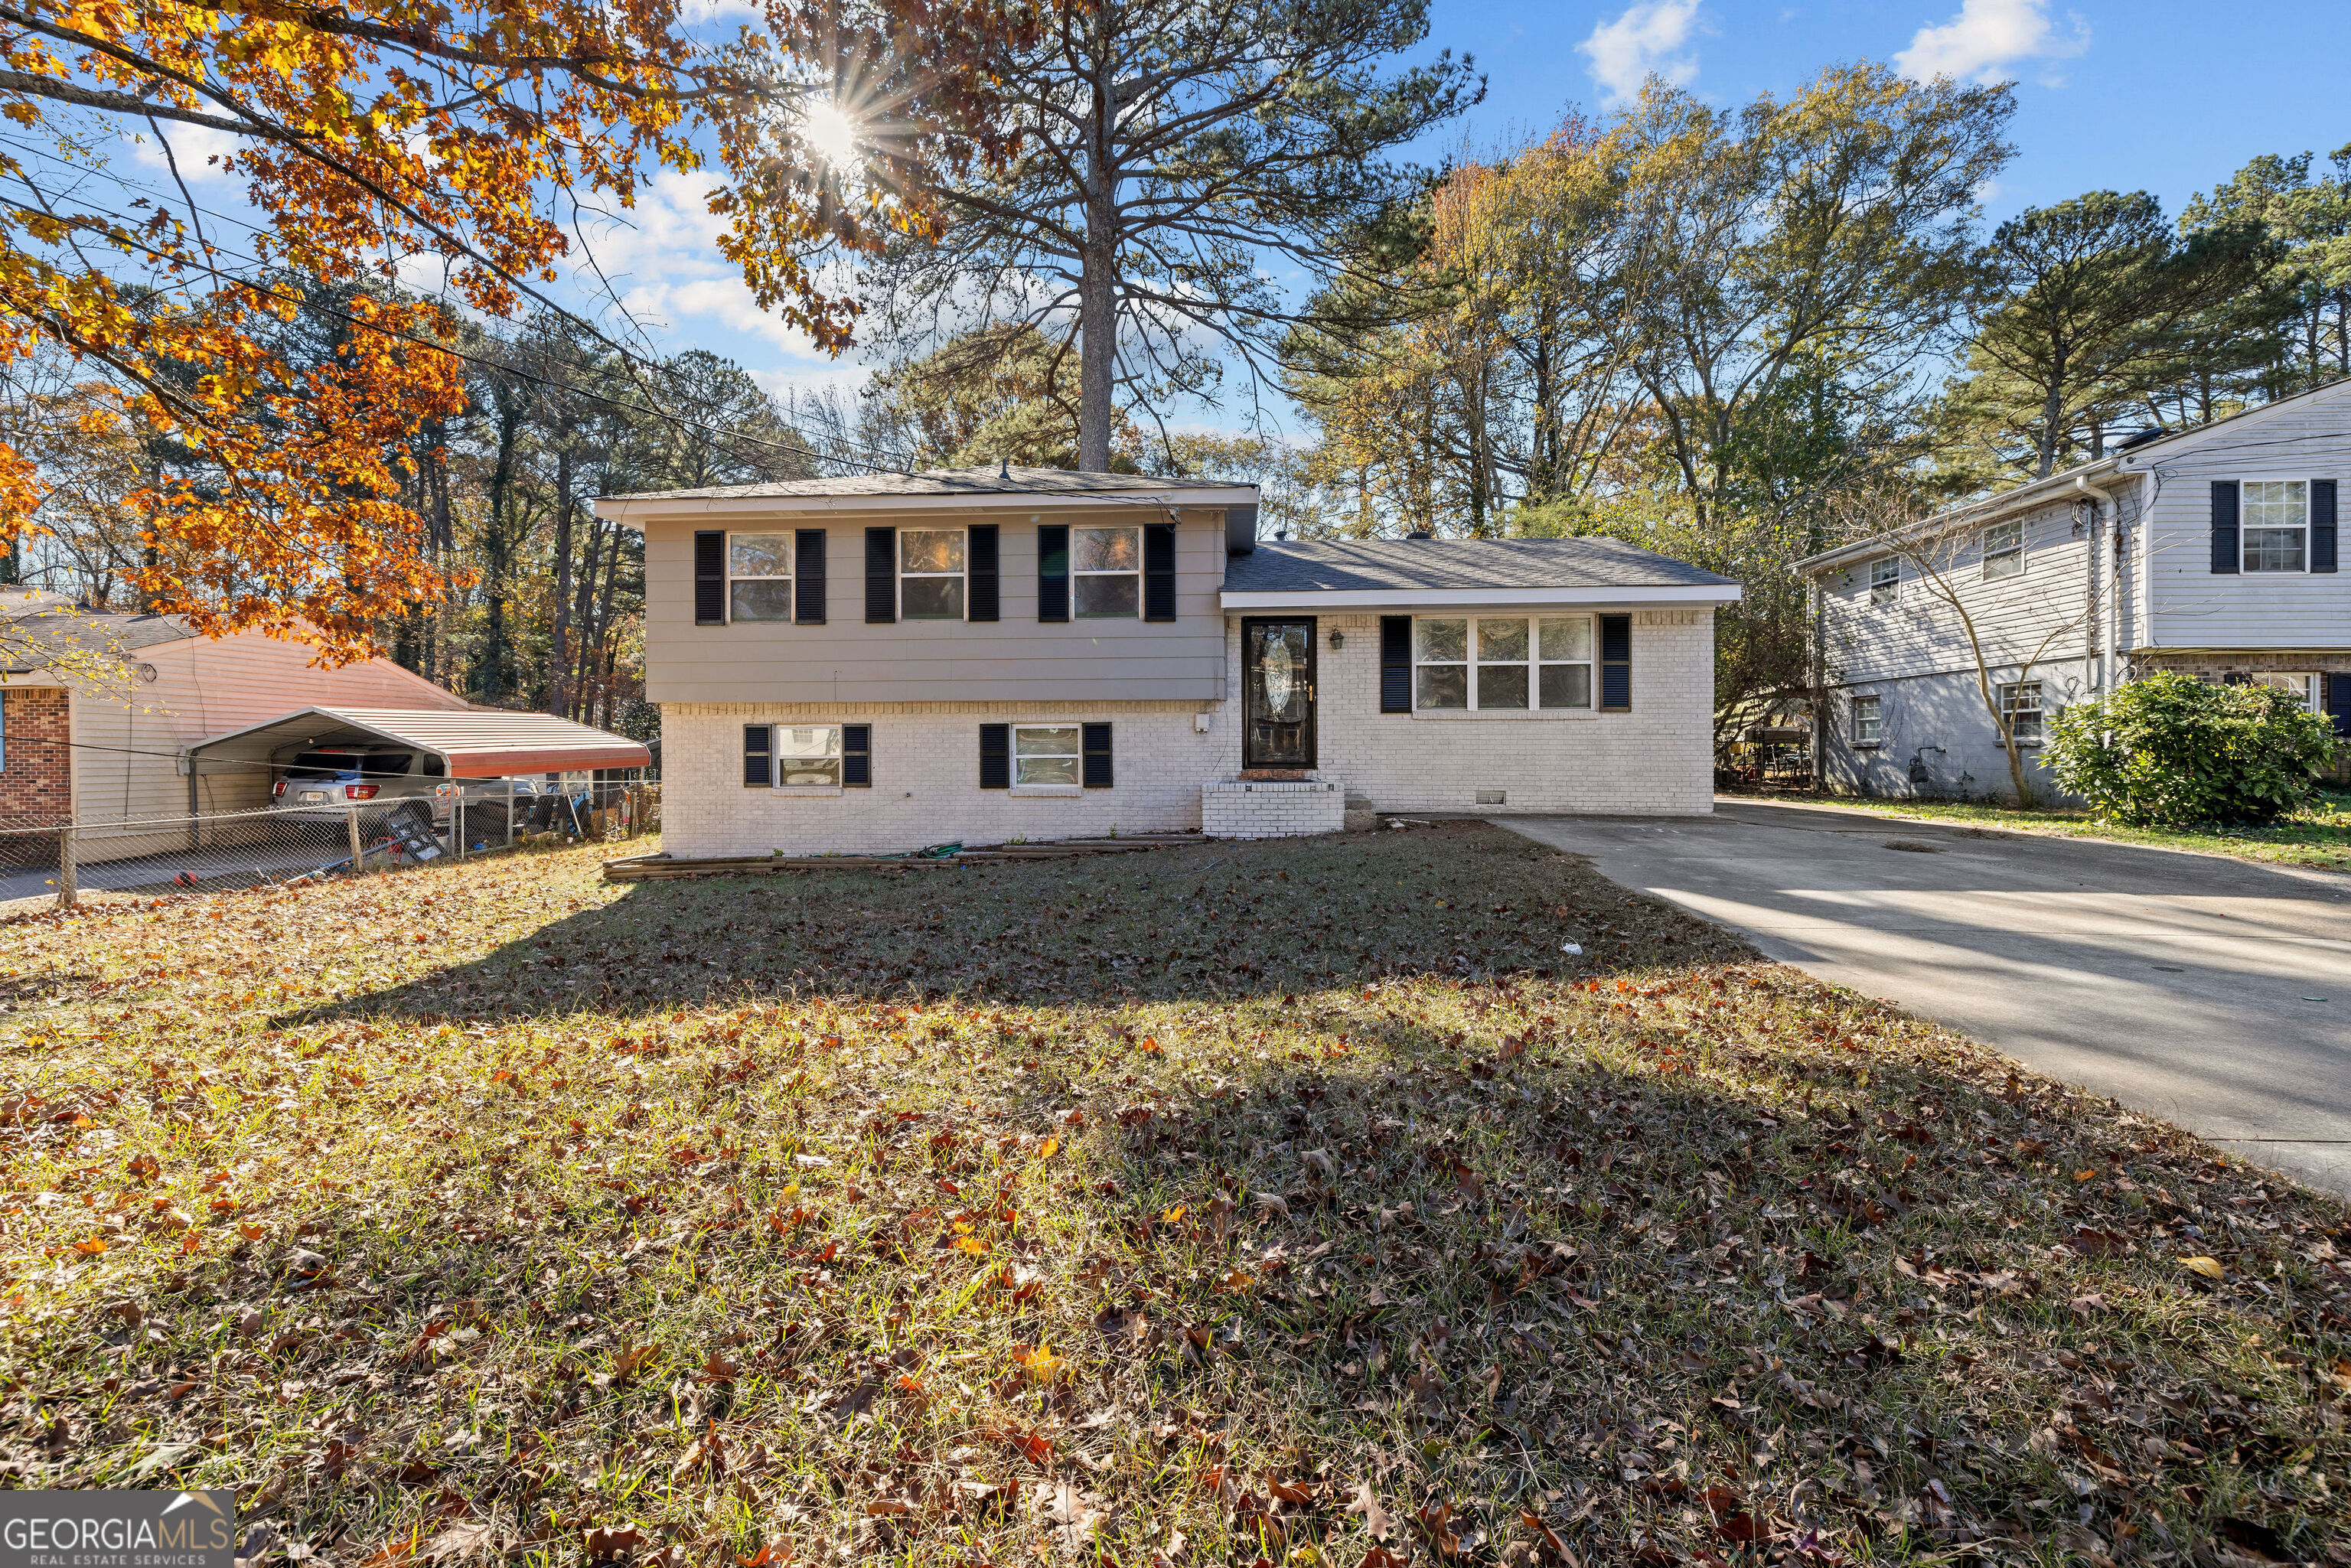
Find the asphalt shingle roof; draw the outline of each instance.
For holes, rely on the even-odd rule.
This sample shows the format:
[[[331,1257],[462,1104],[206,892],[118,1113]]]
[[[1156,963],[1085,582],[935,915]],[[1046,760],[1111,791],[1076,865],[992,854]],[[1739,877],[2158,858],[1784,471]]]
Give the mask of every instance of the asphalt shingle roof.
[[[1410,590],[1552,589],[1736,586],[1735,580],[1604,536],[1545,539],[1442,539],[1281,542],[1260,540],[1253,552],[1229,560],[1224,588],[1227,592],[1299,592]]]
[[[1053,495],[1152,492],[1171,489],[1252,488],[1198,479],[1179,479],[1121,474],[1087,473],[1035,467],[1011,467],[1008,476],[998,468],[934,469],[909,475],[881,473],[838,479],[816,479],[643,493],[610,497],[614,500],[669,500],[857,497],[936,497],[1036,494]]]
[[[28,651],[51,646],[61,653],[72,648],[106,653],[126,653],[154,645],[188,639],[195,634],[181,621],[162,615],[99,612],[78,609],[71,600],[44,591],[11,587],[0,591],[0,621],[11,627],[11,653],[5,674],[29,674],[49,663]]]

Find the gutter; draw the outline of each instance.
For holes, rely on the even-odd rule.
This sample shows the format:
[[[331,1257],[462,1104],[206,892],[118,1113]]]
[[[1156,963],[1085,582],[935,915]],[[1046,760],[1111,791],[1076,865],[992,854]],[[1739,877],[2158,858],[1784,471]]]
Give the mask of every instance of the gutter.
[[[1916,530],[1921,534],[1932,534],[1963,527],[1977,527],[2022,509],[2028,509],[2086,486],[2089,475],[2121,472],[2122,455],[2118,454],[2073,471],[2035,481],[1985,502],[1951,509],[1921,520]],[[1885,533],[1795,561],[1794,570],[1802,574],[1814,577],[1881,553],[1894,534]]]
[[[2111,491],[2089,483],[2086,474],[2075,474],[2073,483],[2077,493],[2089,498],[2093,508],[2093,534],[2089,554],[2091,631],[2097,649],[2097,691],[2100,695],[2110,694],[2114,685],[2116,640],[2118,633],[2119,564],[2113,553],[2119,539],[2120,510]]]

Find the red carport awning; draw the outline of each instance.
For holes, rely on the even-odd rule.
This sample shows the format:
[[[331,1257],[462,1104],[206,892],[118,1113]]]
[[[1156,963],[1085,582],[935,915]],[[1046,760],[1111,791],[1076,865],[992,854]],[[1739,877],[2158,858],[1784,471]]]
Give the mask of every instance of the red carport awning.
[[[320,707],[306,709],[198,742],[190,747],[191,761],[278,760],[275,753],[326,747],[387,744],[407,747],[443,757],[452,778],[482,778],[649,767],[650,752],[643,744],[594,727],[547,715],[487,709],[427,710]]]

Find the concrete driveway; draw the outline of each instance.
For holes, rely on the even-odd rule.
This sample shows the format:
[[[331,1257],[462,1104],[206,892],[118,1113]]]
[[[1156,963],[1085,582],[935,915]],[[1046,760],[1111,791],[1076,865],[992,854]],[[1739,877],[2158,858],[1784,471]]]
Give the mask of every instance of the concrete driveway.
[[[1748,934],[1767,956],[1951,1025],[2037,1069],[2189,1128],[2247,1159],[2351,1197],[2351,877],[2279,870],[2222,858],[1896,821],[1858,812],[1724,800],[1712,819],[1499,818],[1498,824],[1591,860],[1604,875]]]

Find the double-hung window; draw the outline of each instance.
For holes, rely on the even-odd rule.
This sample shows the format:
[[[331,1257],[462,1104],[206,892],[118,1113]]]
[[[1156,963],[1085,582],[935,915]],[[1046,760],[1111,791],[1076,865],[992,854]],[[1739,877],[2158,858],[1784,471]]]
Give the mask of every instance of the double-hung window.
[[[1855,746],[1876,746],[1881,744],[1883,737],[1882,697],[1876,695],[1855,695],[1852,700],[1852,740]]]
[[[900,552],[900,618],[906,620],[964,620],[966,610],[966,537],[963,529],[905,529],[897,532]]]
[[[1869,597],[1873,606],[1895,602],[1898,596],[1900,579],[1900,557],[1889,556],[1873,561],[1871,568]]]
[[[2241,570],[2245,572],[2304,572],[2308,558],[2309,497],[2307,480],[2247,480],[2241,486]]]
[[[842,727],[839,726],[807,726],[778,725],[775,729],[773,747],[775,784],[778,789],[838,789],[842,785]]]
[[[1071,562],[1075,615],[1079,618],[1134,618],[1140,612],[1142,565],[1139,527],[1078,527],[1071,529]]]
[[[1987,525],[1982,535],[1982,578],[1987,580],[2011,577],[2022,573],[2025,565],[2022,519],[2012,519]]]
[[[1999,688],[2001,711],[2016,742],[2021,745],[2038,745],[2042,739],[2043,704],[2041,681],[2003,684]]]
[[[1011,782],[1015,787],[1078,786],[1081,783],[1081,726],[1074,724],[1018,725],[1013,727],[1013,772]]]
[[[1592,706],[1593,623],[1590,615],[1416,619],[1414,630],[1415,707],[1424,711],[1459,710],[1479,711],[1588,709]]]
[[[728,619],[733,622],[790,622],[793,618],[791,549],[793,536],[789,532],[745,532],[727,535]]]

